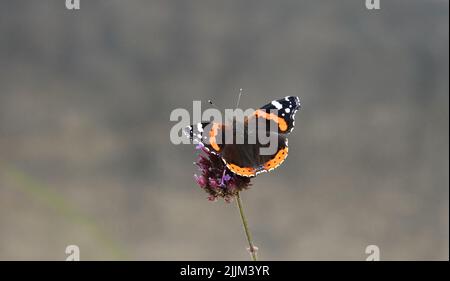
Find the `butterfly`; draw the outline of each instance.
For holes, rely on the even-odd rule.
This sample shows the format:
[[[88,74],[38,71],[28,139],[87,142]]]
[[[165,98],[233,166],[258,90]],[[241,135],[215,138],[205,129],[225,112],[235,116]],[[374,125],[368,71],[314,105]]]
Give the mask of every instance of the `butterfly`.
[[[206,150],[216,155],[220,156],[224,163],[230,171],[238,175],[246,177],[253,177],[261,173],[271,171],[280,166],[288,156],[288,137],[295,125],[295,114],[301,108],[300,99],[295,96],[289,96],[275,100],[263,106],[256,110],[250,115],[245,117],[242,123],[234,119],[231,123],[204,122],[192,125],[185,128],[184,132],[193,142],[204,146]],[[255,142],[250,141],[251,137],[258,136],[263,133],[267,136],[268,141],[264,143],[257,138]],[[235,142],[227,143],[225,137],[227,133],[233,136],[233,139],[242,138],[243,142]],[[262,153],[263,148],[269,148],[271,145],[275,148],[269,153]],[[259,124],[252,127],[251,124]]]

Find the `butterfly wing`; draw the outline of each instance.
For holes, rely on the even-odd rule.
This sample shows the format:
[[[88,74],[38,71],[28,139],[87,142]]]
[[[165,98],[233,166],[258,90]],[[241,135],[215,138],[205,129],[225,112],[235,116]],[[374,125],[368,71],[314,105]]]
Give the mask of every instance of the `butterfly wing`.
[[[186,127],[183,132],[195,144],[200,144],[204,146],[207,150],[215,154],[219,155],[222,151],[225,144],[223,140],[219,142],[219,138],[224,135],[224,130],[226,129],[226,125],[214,122],[202,122],[204,123],[199,123]]]
[[[254,112],[254,117],[260,118],[264,118],[270,121],[276,122],[278,126],[278,132],[281,133],[286,134],[290,133],[293,129],[295,125],[295,114],[301,107],[300,99],[295,96],[287,96],[287,97],[275,100],[263,106],[259,109]],[[265,126],[268,128],[270,126]]]
[[[271,171],[281,165],[287,157],[288,153],[288,143],[287,136],[293,129],[295,125],[295,115],[301,106],[300,99],[295,96],[287,96],[287,97],[275,100],[263,106],[254,112],[254,114],[247,119],[248,124],[253,121],[257,124],[267,123],[264,126],[256,125],[256,129],[255,134],[259,135],[258,131],[263,129],[271,141],[277,141],[277,146],[276,150],[269,153],[262,153],[262,148],[273,145],[270,143],[263,145],[257,140],[256,144],[234,145],[227,145],[224,149],[222,156],[230,170],[235,173],[244,176],[254,176],[260,173]],[[271,130],[270,122],[276,124],[276,130]],[[245,133],[250,134],[251,130],[246,130]]]
[[[277,134],[276,132],[270,132],[272,138],[277,138],[277,147],[275,147],[271,153],[261,153],[261,149],[267,148],[272,144],[270,143],[264,145],[258,142],[255,144],[234,144],[225,146],[222,153],[222,157],[226,164],[229,170],[236,174],[243,176],[250,177],[256,176],[259,173],[271,171],[283,163],[288,154],[287,140],[284,135]]]

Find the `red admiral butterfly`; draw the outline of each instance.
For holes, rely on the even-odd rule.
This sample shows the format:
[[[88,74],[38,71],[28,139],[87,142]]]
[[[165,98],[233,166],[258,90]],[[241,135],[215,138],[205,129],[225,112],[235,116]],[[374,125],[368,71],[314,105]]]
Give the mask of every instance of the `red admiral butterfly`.
[[[220,156],[229,170],[238,175],[248,177],[253,177],[260,173],[270,171],[276,168],[283,163],[288,154],[288,136],[294,128],[295,122],[294,118],[297,110],[301,107],[299,97],[289,96],[274,101],[254,111],[252,115],[245,117],[244,123],[237,127],[235,118],[232,124],[224,124],[213,122],[200,123],[186,128],[185,132],[194,142],[202,145],[210,152]],[[249,125],[251,121],[265,122],[264,130],[269,139],[277,141],[277,147],[275,152],[265,155],[261,153],[261,148],[270,147],[270,142],[263,144],[257,139],[255,144],[249,141],[249,135],[258,135],[258,128],[262,127],[257,125],[256,130],[252,130]],[[234,138],[243,136],[244,142],[227,144],[224,137],[229,132]],[[276,126],[269,126],[273,122]]]

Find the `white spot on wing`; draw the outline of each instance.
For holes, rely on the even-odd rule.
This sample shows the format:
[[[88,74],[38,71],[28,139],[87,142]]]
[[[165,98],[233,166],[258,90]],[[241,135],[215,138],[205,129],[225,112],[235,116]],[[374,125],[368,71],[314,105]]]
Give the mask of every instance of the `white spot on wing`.
[[[201,123],[199,123],[198,122],[197,127],[198,132],[203,132],[203,128]]]
[[[290,108],[286,108],[285,111],[286,113],[290,113]],[[284,117],[284,114],[283,115]]]
[[[272,101],[271,104],[277,108],[275,109],[279,109],[278,110],[282,108],[282,105],[277,101]]]
[[[188,126],[183,129],[183,134],[189,138],[191,137],[192,133],[192,127],[190,126]]]

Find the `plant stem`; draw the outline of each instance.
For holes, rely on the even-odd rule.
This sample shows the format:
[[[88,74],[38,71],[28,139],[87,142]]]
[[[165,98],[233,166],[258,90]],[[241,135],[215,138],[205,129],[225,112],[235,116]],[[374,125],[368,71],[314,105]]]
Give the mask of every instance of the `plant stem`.
[[[252,238],[248,225],[247,220],[244,213],[242,201],[240,195],[239,191],[236,195],[236,199],[242,222],[243,226],[246,236],[249,246],[249,251],[251,255],[253,261],[256,261],[257,259],[256,253],[257,249],[254,245],[253,242]]]

